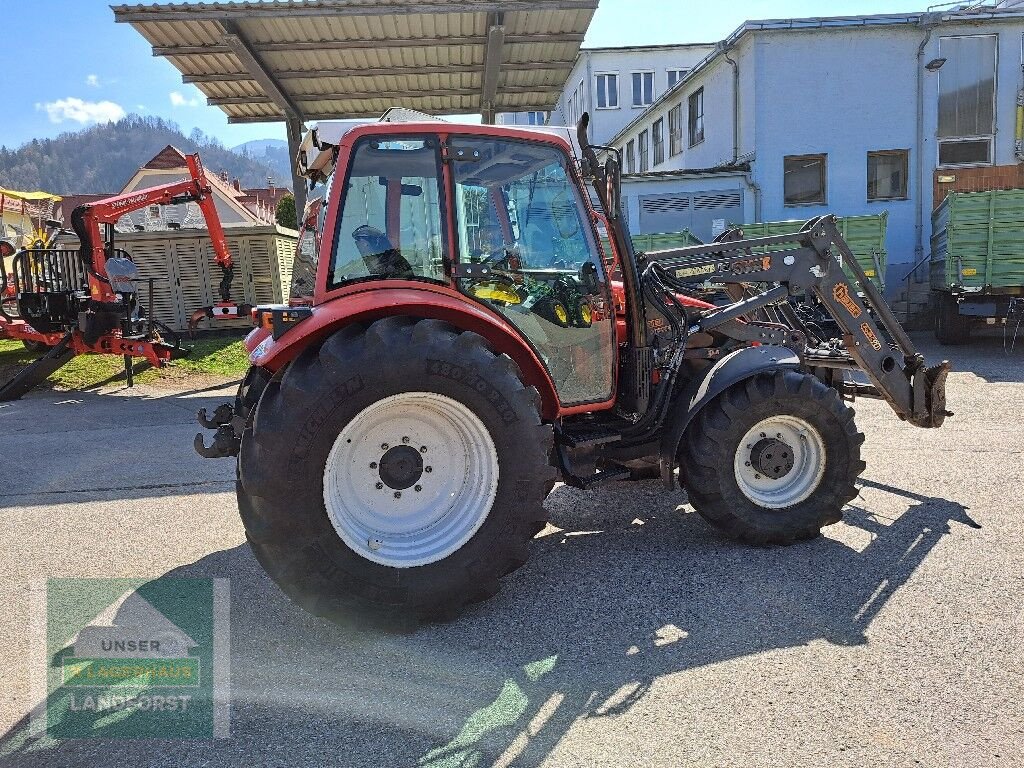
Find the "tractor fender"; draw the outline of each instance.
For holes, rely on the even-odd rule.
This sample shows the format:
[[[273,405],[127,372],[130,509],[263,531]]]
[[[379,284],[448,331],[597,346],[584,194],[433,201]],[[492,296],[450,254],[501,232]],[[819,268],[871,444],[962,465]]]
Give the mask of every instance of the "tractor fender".
[[[486,339],[496,352],[508,355],[520,369],[525,383],[534,386],[540,394],[542,417],[553,420],[559,416],[560,406],[554,384],[544,365],[530,345],[513,330],[500,316],[446,288],[407,283],[401,287],[375,288],[343,295],[312,308],[312,315],[299,323],[275,340],[268,330],[258,329],[252,332],[246,340],[251,364],[276,372],[310,346],[318,345],[341,328],[353,322],[367,322],[390,316],[404,315],[417,318],[443,320],[461,330],[476,333]]]
[[[662,479],[670,489],[675,487],[674,472],[679,445],[688,426],[706,404],[731,386],[761,373],[777,370],[793,370],[801,368],[801,361],[797,354],[785,347],[766,345],[754,347],[745,347],[728,354],[708,369],[702,377],[696,377],[678,398],[675,413],[670,416],[671,422],[661,438],[660,465]]]

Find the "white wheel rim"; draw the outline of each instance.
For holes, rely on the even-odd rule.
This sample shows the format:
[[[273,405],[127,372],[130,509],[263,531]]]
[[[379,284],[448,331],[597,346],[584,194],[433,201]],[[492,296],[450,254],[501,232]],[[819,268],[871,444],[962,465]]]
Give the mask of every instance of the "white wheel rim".
[[[825,472],[826,453],[823,439],[817,429],[804,419],[789,415],[780,415],[765,419],[753,426],[742,439],[736,451],[734,462],[734,474],[741,492],[751,501],[764,508],[779,509],[796,505],[810,497],[820,484]]]
[[[476,533],[487,518],[497,492],[499,469],[496,449],[486,426],[468,407],[446,396],[425,392],[408,392],[384,398],[361,411],[342,429],[326,461],[323,486],[326,511],[339,537],[358,555],[382,565],[402,568],[419,566],[443,560],[463,546]],[[415,465],[417,456],[421,462],[418,474]]]

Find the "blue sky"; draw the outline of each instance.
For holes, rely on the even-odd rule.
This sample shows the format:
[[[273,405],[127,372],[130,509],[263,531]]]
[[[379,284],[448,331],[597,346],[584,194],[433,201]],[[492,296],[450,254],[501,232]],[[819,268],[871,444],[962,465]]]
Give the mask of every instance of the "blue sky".
[[[129,25],[115,24],[109,5],[101,0],[0,0],[0,14],[3,43],[0,47],[0,144],[14,148],[33,138],[49,137],[129,113],[156,115],[178,122],[186,134],[196,127],[231,146],[256,138],[285,138],[282,124],[230,126],[220,109],[206,106],[204,97],[195,87],[182,84],[178,73],[169,62],[152,56],[150,46]],[[746,19],[782,18],[919,11],[932,3],[925,0],[722,0],[602,0],[583,45],[590,46],[707,42],[722,39]]]

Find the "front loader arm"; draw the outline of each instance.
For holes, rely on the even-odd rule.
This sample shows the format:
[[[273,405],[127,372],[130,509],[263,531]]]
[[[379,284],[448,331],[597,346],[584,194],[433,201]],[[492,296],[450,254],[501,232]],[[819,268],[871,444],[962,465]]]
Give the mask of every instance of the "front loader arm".
[[[707,245],[647,253],[645,258],[670,273],[676,281],[724,283],[728,286],[755,283],[776,283],[780,286],[727,306],[703,311],[691,318],[690,333],[713,331],[755,311],[786,300],[789,295],[813,294],[839,325],[850,364],[866,373],[872,387],[858,389],[857,393],[884,398],[900,418],[920,427],[939,427],[946,416],[945,381],[950,368],[948,361],[928,368],[881,295],[866,276],[836,227],[836,218],[830,214],[810,221],[795,234],[718,242]],[[830,351],[811,348],[803,352],[807,366],[835,364],[835,355]],[[792,249],[763,253],[756,250],[779,245],[792,245]],[[854,275],[852,281],[844,274],[844,266]],[[863,292],[866,303],[858,294],[858,289]]]

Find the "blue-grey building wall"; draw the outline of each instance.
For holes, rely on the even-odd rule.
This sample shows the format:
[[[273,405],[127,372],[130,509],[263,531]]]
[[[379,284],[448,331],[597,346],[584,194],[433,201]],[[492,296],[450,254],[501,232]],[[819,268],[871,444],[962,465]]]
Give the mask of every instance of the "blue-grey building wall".
[[[706,140],[649,169],[654,172],[707,168],[737,161],[750,163],[751,171],[745,178],[734,174],[727,182],[744,188],[745,207],[752,202],[757,220],[804,220],[826,212],[849,216],[888,212],[889,292],[895,292],[918,257],[917,214],[920,205],[922,253],[925,258],[929,252],[934,173],[938,167],[938,73],[925,71],[923,65],[939,57],[941,37],[967,35],[998,35],[994,155],[994,165],[1015,164],[1016,99],[1022,87],[1022,42],[1024,14],[995,14],[966,21],[946,17],[929,32],[915,23],[820,24],[810,29],[749,29],[721,46],[739,69],[738,140],[734,158],[735,71],[722,51],[619,132],[611,141],[621,148],[679,103],[685,115],[688,96],[703,87]],[[786,206],[783,193],[785,155],[828,154],[826,205]],[[909,151],[908,199],[871,202],[867,200],[867,152],[901,148]],[[690,190],[706,180],[664,176],[650,178],[667,193]],[[917,86],[919,70],[923,89],[923,139],[919,144],[917,122]],[[917,270],[918,279],[926,280],[926,269]],[[929,37],[919,60],[917,48]]]

